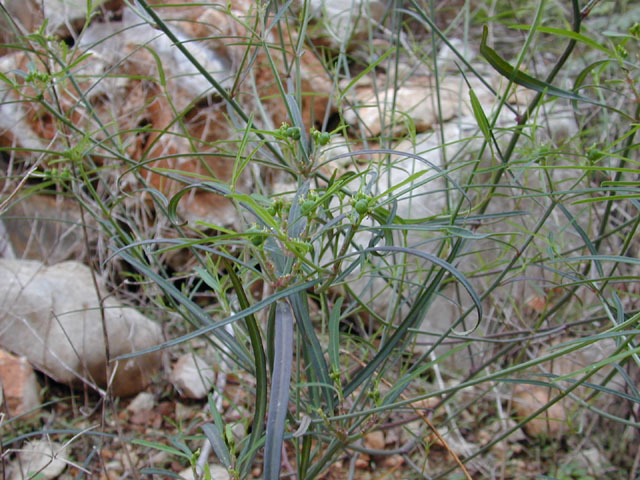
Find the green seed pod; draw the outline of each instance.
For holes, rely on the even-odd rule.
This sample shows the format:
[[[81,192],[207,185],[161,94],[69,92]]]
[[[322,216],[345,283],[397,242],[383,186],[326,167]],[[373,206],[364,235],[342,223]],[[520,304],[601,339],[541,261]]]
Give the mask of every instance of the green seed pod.
[[[355,210],[361,215],[365,215],[368,211],[369,205],[369,201],[366,199],[362,198],[358,200],[357,200],[354,206]]]
[[[320,146],[324,146],[328,144],[330,141],[330,134],[326,132],[322,132],[321,134],[320,132],[317,138],[317,142]]]
[[[279,135],[284,136],[288,135],[287,134],[287,129],[289,128],[289,124],[287,122],[283,122],[279,128],[278,131]]]
[[[266,239],[267,235],[262,229],[256,227],[249,229],[248,233],[251,233],[250,237],[249,237],[252,244],[256,246],[259,246],[263,244]]]
[[[286,135],[294,140],[299,140],[301,137],[301,132],[299,127],[288,127],[286,131]]]
[[[596,162],[602,158],[604,155],[605,157],[605,152],[603,152],[599,150],[593,145],[587,150],[586,154],[588,159],[592,162]]]
[[[306,215],[310,213],[314,209],[315,205],[315,201],[313,200],[307,199],[302,203],[301,210],[302,215]]]
[[[292,240],[290,244],[291,249],[294,253],[299,255],[304,256],[311,250],[311,244],[305,241],[299,240]]]

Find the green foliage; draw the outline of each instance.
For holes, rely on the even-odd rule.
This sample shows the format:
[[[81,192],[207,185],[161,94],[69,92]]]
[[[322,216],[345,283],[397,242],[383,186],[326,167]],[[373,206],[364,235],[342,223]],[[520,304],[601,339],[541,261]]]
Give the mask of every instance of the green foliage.
[[[29,55],[26,70],[1,73],[0,80],[20,104],[34,105],[53,117],[58,135],[42,150],[3,145],[0,150],[22,164],[30,183],[2,196],[2,209],[39,191],[73,197],[101,235],[99,259],[114,281],[125,278],[139,285],[140,306],[153,307],[159,321],[179,317],[182,325],[164,345],[113,359],[121,360],[200,338],[215,347],[245,384],[250,417],[243,435],[234,434],[229,418],[210,401],[202,434],[233,478],[247,478],[258,461],[264,466],[264,478],[280,478],[283,452],[289,452],[298,479],[316,479],[342,456],[385,455],[362,445],[367,434],[392,422],[409,423],[407,412],[424,421],[419,432],[399,448],[412,475],[444,478],[464,468],[556,403],[572,397],[580,411],[595,410],[604,419],[637,429],[637,419],[604,412],[596,404],[600,396],[638,404],[640,398],[628,372],[639,368],[637,262],[640,201],[637,134],[640,95],[637,90],[640,29],[637,24],[614,35],[585,29],[587,13],[573,0],[569,19],[559,15],[560,3],[540,1],[535,9],[501,12],[469,32],[469,22],[487,15],[467,2],[450,26],[437,25],[433,2],[391,2],[379,22],[389,44],[376,51],[373,26],[364,32],[371,41],[366,60],[356,54],[358,35],[333,48],[307,42],[310,2],[260,2],[247,18],[237,19],[228,7],[217,6],[248,33],[237,42],[246,49],[240,61],[250,69],[260,55],[277,91],[256,108],[265,111],[275,95],[289,117],[277,128],[242,103],[235,87],[245,81],[242,69],[223,87],[175,34],[160,7],[140,0],[139,16],[168,38],[226,105],[225,118],[236,137],[214,143],[196,137],[184,125],[195,104],[171,112],[169,126],[121,128],[115,119],[105,120],[87,98],[92,87],[81,86],[83,67],[93,54],[48,36],[46,26],[15,44]],[[460,138],[440,138],[435,148],[420,149],[414,127],[401,131],[396,115],[380,114],[380,133],[372,136],[363,122],[347,127],[348,112],[366,111],[354,94],[363,78],[384,72],[385,86],[373,82],[377,99],[402,87],[399,64],[410,59],[414,70],[426,66],[435,79],[434,103],[440,103],[438,49],[443,43],[451,49],[465,78],[475,129]],[[452,438],[477,427],[463,411],[484,408],[503,416],[505,427],[459,459],[432,471],[410,459],[431,452],[430,425],[415,403],[439,398],[431,419]],[[301,88],[301,54],[323,56],[328,76],[336,79],[331,97],[339,120],[330,128],[328,115],[313,126],[305,124]],[[192,149],[177,156],[202,158],[205,147],[234,165],[229,181],[208,170],[197,174],[151,164],[167,158],[152,149],[163,139],[186,138]],[[192,193],[221,196],[232,205],[238,220],[232,225],[183,223],[180,208]],[[553,394],[515,424],[506,427],[512,385],[543,386]],[[606,358],[556,374],[547,367],[591,346],[614,342]],[[133,444],[165,452],[196,468],[199,452],[180,439],[167,444],[134,438]],[[565,140],[555,140],[546,112],[563,107],[577,123],[578,133]],[[451,42],[455,33],[476,38],[480,53],[497,76],[483,71]],[[525,73],[523,66],[535,72],[537,44],[560,43],[546,75]],[[143,47],[154,57],[161,94],[174,109],[161,60],[151,43]],[[453,319],[443,331],[427,323],[444,300]],[[145,207],[132,213],[130,205],[144,198],[152,203],[157,230],[150,228]],[[515,85],[534,93],[525,107],[509,104]],[[344,139],[346,168],[331,163],[334,140]],[[470,81],[476,79],[494,95],[495,103],[484,106]],[[167,264],[166,257],[179,251],[190,257],[183,271]],[[556,478],[588,480],[590,473],[568,466]],[[148,174],[181,184],[179,191],[164,192]],[[131,158],[137,134],[149,141],[140,159]],[[412,214],[415,205],[443,205],[437,214]],[[623,377],[626,391],[613,388],[612,373],[596,376],[609,368]],[[284,193],[269,186],[266,171],[287,185]],[[77,126],[73,111],[82,110],[92,128]],[[535,295],[536,305],[510,287],[515,283]],[[59,98],[71,91],[75,104],[65,109]],[[504,124],[500,119],[507,109],[516,114],[516,121]],[[198,297],[205,291],[216,296],[212,305]],[[379,108],[396,112],[396,98]],[[252,176],[253,191],[244,190],[245,176]],[[410,151],[398,151],[402,140],[410,141]],[[438,124],[445,124],[444,112],[436,108]],[[524,15],[533,14],[532,25],[522,25]],[[19,441],[3,435],[4,445]],[[463,146],[452,156],[449,146]],[[550,348],[538,349],[541,338]],[[491,45],[502,34],[502,45]]]

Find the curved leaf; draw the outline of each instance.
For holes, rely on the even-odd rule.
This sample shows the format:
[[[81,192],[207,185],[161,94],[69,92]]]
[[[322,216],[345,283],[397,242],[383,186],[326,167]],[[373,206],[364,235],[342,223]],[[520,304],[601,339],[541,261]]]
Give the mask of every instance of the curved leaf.
[[[607,105],[595,100],[559,88],[544,81],[535,78],[515,68],[503,59],[492,49],[486,44],[488,33],[486,24],[483,28],[483,33],[480,47],[480,51],[482,55],[496,71],[511,81],[526,88],[542,93],[572,100],[586,102],[606,108],[610,108]]]

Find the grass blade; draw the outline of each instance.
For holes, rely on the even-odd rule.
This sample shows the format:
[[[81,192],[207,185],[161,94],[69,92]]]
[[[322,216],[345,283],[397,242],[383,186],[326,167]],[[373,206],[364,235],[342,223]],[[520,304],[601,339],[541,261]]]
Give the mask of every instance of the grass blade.
[[[228,469],[232,467],[231,457],[227,446],[217,425],[210,423],[206,423],[201,427],[210,443],[220,462]]]
[[[282,302],[277,305],[275,321],[275,338],[274,367],[269,404],[264,457],[264,480],[277,480],[280,476],[281,454],[284,435],[285,420],[287,416],[293,356],[293,318],[290,307],[286,302]]]
[[[535,78],[513,67],[506,61],[499,56],[496,51],[489,47],[486,42],[488,34],[488,30],[485,24],[480,47],[480,51],[482,55],[496,71],[511,81],[519,85],[537,92],[564,98],[575,101],[580,101],[592,104],[606,108],[610,107],[596,100],[573,93],[559,88],[546,82]]]

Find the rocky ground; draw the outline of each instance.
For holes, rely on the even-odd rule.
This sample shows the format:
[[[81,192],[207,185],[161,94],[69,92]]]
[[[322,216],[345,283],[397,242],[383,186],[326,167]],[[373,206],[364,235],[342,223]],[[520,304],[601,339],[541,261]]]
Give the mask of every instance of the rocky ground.
[[[223,353],[197,338],[178,347],[112,362],[108,360],[153,347],[190,329],[140,293],[149,291],[116,260],[101,225],[105,218],[61,190],[66,162],[90,157],[100,175],[87,180],[105,199],[120,196],[130,219],[116,218],[122,227],[130,220],[132,240],[171,238],[173,223],[155,212],[151,196],[170,198],[184,186],[176,171],[192,179],[208,174],[246,193],[262,188],[284,196],[297,188],[282,171],[257,162],[237,176],[233,162],[243,131],[239,117],[172,43],[129,5],[116,0],[103,3],[86,22],[86,3],[47,1],[35,3],[8,2],[15,24],[3,29],[5,45],[16,41],[15,32],[36,32],[46,16],[46,32],[64,41],[34,36],[29,39],[33,52],[3,48],[0,71],[21,87],[0,90],[0,142],[3,168],[0,279],[0,370],[3,397],[1,466],[4,478],[19,479],[39,471],[39,478],[164,478],[171,473],[187,478],[209,460],[212,479],[231,478],[202,437],[202,425],[212,420],[211,408],[221,411],[236,443],[247,433],[254,379],[226,363]],[[233,0],[228,11],[223,4],[166,5],[158,9],[188,50],[246,112],[253,112],[257,129],[274,130],[290,119],[273,70],[289,81],[294,67],[300,93],[300,121],[309,129],[343,118],[345,124],[318,153],[321,173],[357,171],[381,155],[371,150],[382,147],[420,155],[436,169],[444,168],[443,159],[463,158],[483,145],[469,91],[473,91],[484,112],[493,111],[503,79],[477,58],[475,47],[451,37],[484,76],[462,76],[452,51],[443,44],[435,53],[440,80],[408,49],[397,65],[367,71],[361,59],[390,51],[390,37],[383,27],[373,43],[368,35],[385,14],[384,2],[367,2],[356,19],[337,2],[311,2],[315,13],[308,27],[308,48],[293,67],[245,43],[252,36],[253,2]],[[587,440],[589,433],[602,427],[600,416],[576,415],[577,400],[563,399],[520,429],[516,423],[550,401],[549,388],[520,383],[505,401],[480,385],[467,388],[453,405],[442,406],[444,395],[414,402],[388,418],[357,442],[362,453],[346,452],[318,478],[414,478],[415,472],[454,470],[447,478],[465,478],[452,458],[472,456],[503,432],[514,431],[466,465],[475,478],[528,478],[550,472],[550,462],[562,462],[565,478],[627,478],[620,469],[639,454],[625,451],[613,456],[603,443],[619,435],[626,449],[638,433],[622,427],[604,440]],[[244,229],[248,224],[233,201],[211,191],[193,190],[178,203],[177,213],[189,228]],[[501,294],[514,313],[510,333],[529,332],[526,320],[546,310],[558,292],[506,286]],[[437,216],[445,209],[444,178],[413,186],[413,196],[397,202],[398,215],[408,219]],[[539,366],[540,371],[562,376],[606,358],[616,349],[613,340]],[[558,147],[570,141],[580,131],[573,114],[561,102],[546,109],[544,140]],[[414,392],[447,388],[449,370],[472,371],[484,352],[474,343],[463,356],[442,364],[446,375],[417,381]],[[340,48],[349,37],[357,78],[331,78],[318,55]],[[497,120],[496,129],[511,126],[535,94],[519,86],[504,100],[509,107]],[[437,300],[423,330],[444,332],[460,312],[450,302]],[[379,174],[379,184],[403,184],[421,164],[409,155]],[[194,259],[175,250],[162,253],[162,265],[179,276],[195,267]],[[370,309],[382,313],[390,301],[377,293],[387,282],[360,284],[354,276],[353,289],[370,289]],[[638,420],[638,411],[608,399],[599,408]],[[282,473],[295,479],[294,453],[289,444],[282,452]],[[449,417],[452,409],[459,409],[458,422],[443,437],[433,425]],[[554,343],[546,340],[531,343],[526,355],[542,357]],[[444,28],[461,2],[449,2],[436,19]],[[562,235],[567,221],[550,223],[548,235]],[[586,289],[573,300],[577,309],[592,299]],[[507,198],[495,211],[526,207]],[[504,230],[530,227],[517,219]],[[628,284],[630,298],[638,298],[637,284]],[[257,285],[254,300],[259,301],[267,286]],[[262,478],[259,456],[251,476]],[[293,32],[284,32],[286,45],[296,42]],[[379,143],[384,134],[395,139],[390,146]],[[625,391],[625,379],[608,384]],[[195,300],[202,304],[213,301],[203,293]],[[558,332],[555,344],[570,340]],[[418,356],[426,347],[418,345],[413,353]],[[483,331],[495,328],[488,319]],[[65,72],[74,71],[74,83]],[[483,159],[490,165],[491,151]]]

